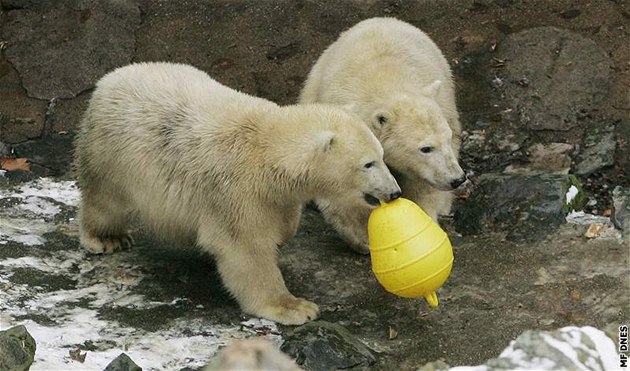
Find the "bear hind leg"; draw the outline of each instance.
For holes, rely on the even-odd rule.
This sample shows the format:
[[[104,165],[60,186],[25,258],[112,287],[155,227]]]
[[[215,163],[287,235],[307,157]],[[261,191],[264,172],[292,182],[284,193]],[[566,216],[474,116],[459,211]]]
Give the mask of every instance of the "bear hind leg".
[[[84,193],[81,201],[80,214],[80,244],[89,251],[96,254],[100,254],[104,253],[109,254],[121,249],[130,247],[134,242],[128,231],[130,215],[130,211],[119,202],[111,199],[105,200],[98,197],[92,197],[88,194]]]

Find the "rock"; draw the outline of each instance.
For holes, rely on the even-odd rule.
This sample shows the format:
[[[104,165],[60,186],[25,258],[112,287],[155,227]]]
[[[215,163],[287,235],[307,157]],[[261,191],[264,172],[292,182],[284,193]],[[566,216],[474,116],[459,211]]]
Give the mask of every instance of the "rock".
[[[0,142],[0,157],[5,157],[10,155],[11,154],[11,150],[9,146],[2,142]]]
[[[220,350],[217,354],[204,369],[205,371],[220,370],[281,370],[294,371],[301,370],[292,359],[285,354],[281,352],[269,341],[262,339],[250,339],[236,342]]]
[[[497,50],[501,60],[505,60],[505,65],[502,69],[503,79],[506,83],[502,87],[507,107],[516,107],[520,124],[534,130],[568,130],[577,124],[578,120],[598,108],[608,93],[610,84],[609,74],[611,63],[605,51],[593,41],[575,33],[552,27],[541,27],[530,29],[508,36]]]
[[[289,43],[289,44],[276,48],[270,51],[266,54],[266,58],[270,60],[277,60],[279,61],[287,59],[293,56],[299,52],[299,45],[296,43]]]
[[[135,364],[131,358],[124,353],[122,353],[107,365],[104,371],[142,371],[142,368]]]
[[[506,168],[504,172],[513,173],[540,174],[545,173],[564,174],[568,174],[571,167],[571,158],[569,154],[573,149],[573,145],[566,143],[552,143],[546,144],[538,143],[528,148],[529,157],[528,158],[529,163],[525,165],[511,165]]]
[[[29,369],[34,360],[36,345],[35,341],[24,326],[21,325],[10,328],[5,331],[0,331],[0,370],[13,371],[21,371]]]
[[[497,142],[497,146],[500,151],[511,153],[519,150],[520,148],[520,144],[513,141],[515,136],[512,134],[510,135],[505,136],[507,137],[501,139]]]
[[[344,327],[324,321],[314,321],[296,328],[286,337],[281,350],[296,359],[297,364],[308,370],[320,370],[343,369],[354,367],[366,367],[374,363],[376,359],[372,352],[368,347],[358,340]]]
[[[614,126],[609,126],[603,130],[594,132],[587,135],[583,142],[584,142],[585,149],[581,152],[577,163],[575,167],[575,174],[585,176],[614,164],[614,158],[616,147],[616,142]]]
[[[570,9],[564,10],[561,12],[560,11],[560,16],[565,19],[572,19],[578,17],[581,13],[582,12],[578,9],[574,8]]]
[[[8,11],[3,25],[1,39],[8,42],[4,54],[19,73],[23,86],[31,97],[48,100],[55,98],[71,98],[92,87],[95,81],[114,68],[129,63],[132,59],[135,47],[135,32],[140,20],[140,11],[136,1],[122,1],[106,2],[91,0],[78,2],[71,0],[56,1],[44,0],[37,2],[24,2]]]
[[[612,195],[613,201],[614,211],[611,218],[615,226],[623,231],[624,238],[630,240],[630,189],[619,186],[614,188]]]
[[[565,222],[565,216],[569,211],[581,209],[585,202],[580,183],[574,175],[550,174],[485,174],[480,177],[473,193],[455,210],[454,223],[457,230],[463,234],[476,234],[486,231],[506,231],[508,239],[515,240],[539,240],[543,238],[557,227]]]
[[[618,355],[614,343],[604,332],[589,326],[583,327],[566,327],[553,331],[527,331],[522,334],[514,341],[496,358],[488,360],[485,364],[475,367],[457,367],[449,369],[453,371],[512,370],[512,369],[533,370],[587,370],[600,371],[618,369]]]
[[[46,108],[46,102],[41,100],[26,97],[18,74],[15,70],[0,53],[0,103],[0,138],[7,143],[16,143],[39,137],[43,131]]]
[[[30,141],[14,145],[13,148],[17,157],[21,157],[28,158],[32,165],[31,170],[39,175],[55,175],[53,176],[63,175],[70,172],[72,160],[72,145],[73,135],[60,135],[52,134],[46,139]]]
[[[474,130],[470,132],[466,131],[462,131],[462,144],[461,149],[462,155],[469,155],[478,154],[482,152],[485,145],[486,138],[486,134],[484,130]]]
[[[91,94],[86,92],[72,99],[62,99],[56,100],[54,109],[50,110],[47,123],[47,126],[54,134],[70,132],[74,130],[78,125],[82,116],[86,110]]]

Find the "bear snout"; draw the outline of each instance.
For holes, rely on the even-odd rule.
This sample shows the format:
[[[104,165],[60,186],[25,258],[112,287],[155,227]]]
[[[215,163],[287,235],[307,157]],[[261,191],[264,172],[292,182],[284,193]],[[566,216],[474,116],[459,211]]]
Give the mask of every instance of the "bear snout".
[[[460,186],[467,181],[467,177],[465,175],[463,176],[452,181],[451,180],[450,186],[454,189],[456,189]]]
[[[397,191],[393,193],[390,193],[388,196],[388,200],[386,201],[391,201],[400,198],[402,196],[402,192],[401,191]]]

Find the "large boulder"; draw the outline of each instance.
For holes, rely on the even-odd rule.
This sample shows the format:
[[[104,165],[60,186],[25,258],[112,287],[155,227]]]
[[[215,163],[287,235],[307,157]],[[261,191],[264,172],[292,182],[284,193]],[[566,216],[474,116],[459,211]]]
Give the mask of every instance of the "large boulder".
[[[479,182],[470,197],[460,206],[455,211],[455,227],[461,233],[466,235],[477,234],[487,231],[507,231],[507,237],[512,240],[538,240],[542,239],[557,227],[565,222],[565,217],[568,212],[581,209],[585,201],[580,183],[575,176],[564,174],[484,174],[479,178]]]
[[[515,340],[496,358],[488,360],[485,364],[475,367],[458,367],[450,368],[451,371],[476,371],[499,370],[586,370],[601,371],[619,369],[619,360],[614,343],[605,333],[593,327],[586,326],[584,327],[566,327],[553,331],[526,331]]]
[[[364,344],[357,339],[346,329],[342,326],[324,321],[314,321],[294,329],[292,333],[285,337],[285,341],[281,348],[281,350],[296,359],[296,363],[308,370],[320,370],[343,369],[355,367],[366,367],[377,361],[371,350]]]
[[[4,331],[0,331],[0,370],[11,371],[27,371],[33,363],[36,349],[36,344],[34,339],[23,325],[19,325],[8,329]]]
[[[140,11],[137,1],[99,1],[91,0],[83,1],[63,0],[57,1],[44,0],[36,2],[24,1],[12,1],[9,7],[6,0],[4,6],[10,9],[6,15],[7,22],[3,25],[1,36],[8,43],[4,54],[15,68],[20,76],[23,86],[30,97],[48,100],[55,98],[71,98],[92,87],[96,81],[106,73],[117,67],[127,64],[132,60],[135,49],[135,31],[140,23]]]
[[[611,62],[605,50],[592,40],[570,31],[553,27],[539,27],[525,30],[508,36],[497,49],[500,60],[506,61],[501,73],[503,78],[503,93],[508,107],[515,107],[519,123],[524,127],[535,130],[569,130],[590,113],[597,110],[608,93],[610,85],[610,70]]]
[[[142,371],[142,368],[137,365],[127,354],[122,353],[107,365],[104,371]]]

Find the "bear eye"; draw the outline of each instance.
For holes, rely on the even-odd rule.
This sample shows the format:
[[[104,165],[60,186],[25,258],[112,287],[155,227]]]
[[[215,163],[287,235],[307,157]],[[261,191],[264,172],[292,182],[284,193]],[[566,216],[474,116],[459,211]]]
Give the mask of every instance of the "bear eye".
[[[377,119],[379,123],[379,124],[383,125],[384,124],[389,120],[386,119],[388,118],[383,115],[379,115],[378,114]]]
[[[369,169],[375,166],[376,164],[375,160],[370,162],[366,163],[364,166],[365,169]]]
[[[428,153],[426,154],[433,152],[434,148],[435,147],[429,146],[424,146],[426,147],[421,147],[420,149],[422,153]]]

